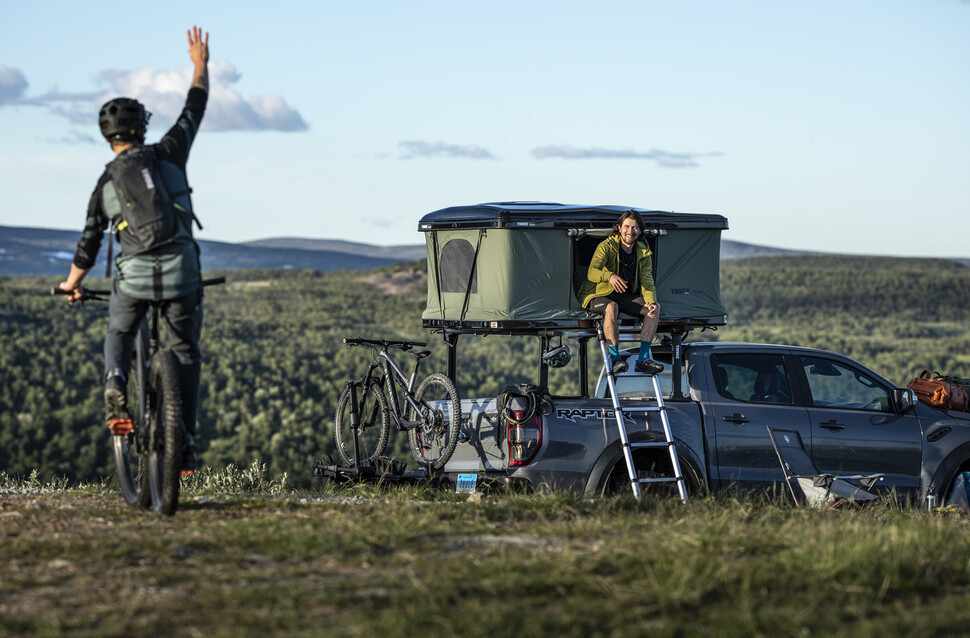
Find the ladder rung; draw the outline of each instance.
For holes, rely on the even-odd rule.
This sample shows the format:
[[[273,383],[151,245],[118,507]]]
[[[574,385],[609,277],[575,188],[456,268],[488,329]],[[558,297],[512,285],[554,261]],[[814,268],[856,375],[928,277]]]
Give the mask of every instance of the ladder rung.
[[[681,480],[676,477],[663,477],[659,478],[638,478],[637,482],[642,484],[649,483],[677,482]]]
[[[622,407],[618,410],[623,413],[646,412],[658,412],[663,411],[667,409],[666,405],[662,406],[646,407]]]
[[[634,448],[653,448],[668,447],[674,444],[672,441],[664,441],[660,442],[635,442],[628,444]]]

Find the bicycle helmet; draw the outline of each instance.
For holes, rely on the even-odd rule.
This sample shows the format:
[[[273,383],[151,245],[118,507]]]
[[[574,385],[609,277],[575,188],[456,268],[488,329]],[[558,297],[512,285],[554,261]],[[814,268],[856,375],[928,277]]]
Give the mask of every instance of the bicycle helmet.
[[[102,105],[99,115],[99,125],[103,136],[110,141],[141,141],[144,135],[143,128],[147,127],[151,115],[139,101],[129,98],[116,98]]]
[[[552,367],[555,368],[560,368],[566,366],[569,362],[571,358],[570,351],[566,345],[562,345],[543,354],[542,359]]]

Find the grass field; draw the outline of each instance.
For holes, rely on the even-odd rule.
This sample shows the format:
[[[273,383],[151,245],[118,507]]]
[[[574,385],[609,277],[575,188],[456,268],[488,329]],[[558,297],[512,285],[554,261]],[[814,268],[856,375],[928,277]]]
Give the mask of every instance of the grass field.
[[[284,480],[262,481],[258,472],[231,470],[213,480],[187,484],[182,507],[173,519],[129,509],[110,485],[63,487],[0,480],[0,636],[595,636],[934,636],[966,634],[970,628],[970,518],[961,513],[927,513],[884,502],[864,509],[820,511],[791,508],[780,499],[759,498],[633,501],[632,497],[587,501],[561,496],[490,495],[479,498],[416,487],[335,487],[324,483],[316,494],[288,492]]]

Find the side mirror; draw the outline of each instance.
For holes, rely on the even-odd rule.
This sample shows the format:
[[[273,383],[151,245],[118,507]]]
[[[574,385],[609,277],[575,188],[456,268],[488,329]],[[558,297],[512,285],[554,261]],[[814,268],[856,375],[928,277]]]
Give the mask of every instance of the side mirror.
[[[893,396],[894,404],[896,408],[896,412],[901,414],[912,410],[917,400],[914,391],[909,388],[900,388],[898,387],[893,389]]]

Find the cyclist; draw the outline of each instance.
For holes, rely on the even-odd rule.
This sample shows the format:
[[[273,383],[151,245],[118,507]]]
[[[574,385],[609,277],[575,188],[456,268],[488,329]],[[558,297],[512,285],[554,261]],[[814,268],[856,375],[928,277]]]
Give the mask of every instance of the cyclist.
[[[115,262],[117,274],[113,282],[109,308],[110,318],[104,345],[106,420],[109,426],[115,421],[129,419],[126,398],[126,389],[136,332],[150,300],[163,300],[162,313],[166,320],[171,348],[178,361],[184,423],[188,438],[183,470],[195,470],[194,438],[200,370],[199,341],[203,316],[201,274],[198,246],[192,236],[192,211],[185,169],[189,152],[205,110],[208,94],[208,34],[194,26],[187,33],[190,58],[194,65],[193,77],[184,107],[175,124],[152,149],[175,205],[175,239],[145,253],[124,255],[124,247]],[[104,232],[110,224],[122,243],[132,240],[121,235],[125,229],[118,195],[113,191],[109,165],[99,180],[90,199],[86,222],[67,279],[58,285],[62,290],[74,292],[67,297],[70,304],[81,298],[80,284],[96,262]],[[106,103],[98,114],[101,132],[118,160],[128,152],[145,147],[145,132],[151,115],[138,100],[120,97]]]

